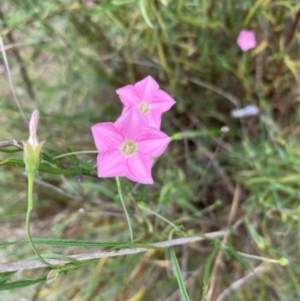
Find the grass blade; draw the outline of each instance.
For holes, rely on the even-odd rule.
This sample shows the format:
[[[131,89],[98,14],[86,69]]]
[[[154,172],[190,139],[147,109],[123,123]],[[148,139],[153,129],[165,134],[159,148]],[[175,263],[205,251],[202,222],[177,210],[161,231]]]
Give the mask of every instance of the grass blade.
[[[27,280],[22,280],[14,282],[6,283],[0,283],[0,290],[10,290],[25,287],[33,285],[38,283],[43,282],[46,280],[46,277],[41,277],[39,278]]]
[[[147,1],[145,0],[140,0],[139,3],[140,10],[143,17],[146,23],[149,27],[153,29],[154,27],[148,15],[146,5],[147,5]]]
[[[171,248],[170,251],[171,258],[175,269],[175,275],[177,279],[179,287],[181,294],[185,301],[190,301],[190,299],[187,293],[181,271],[175,252],[173,248]]]

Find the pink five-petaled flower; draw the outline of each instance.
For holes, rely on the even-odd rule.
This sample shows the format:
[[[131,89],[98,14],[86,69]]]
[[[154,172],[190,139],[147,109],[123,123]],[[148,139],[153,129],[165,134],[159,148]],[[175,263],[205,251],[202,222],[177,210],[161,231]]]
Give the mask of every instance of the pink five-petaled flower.
[[[158,129],[149,126],[142,114],[135,108],[131,108],[119,117],[114,123],[110,122],[98,123],[91,128],[96,147],[99,152],[97,159],[97,171],[99,177],[117,177],[115,176],[126,177],[133,181],[145,184],[152,184],[153,180],[151,174],[151,170],[154,157],[160,156],[164,151],[169,143],[170,139],[166,134]]]
[[[174,99],[168,94],[162,90],[160,90],[158,84],[151,76],[147,76],[147,77],[133,85],[128,85],[123,87],[116,90],[116,92],[119,96],[121,101],[124,105],[123,109],[122,114],[126,113],[131,107],[136,107],[144,115],[150,126],[159,129],[161,124],[161,117],[162,113],[168,111],[175,103]]]
[[[27,173],[34,172],[35,172],[38,166],[40,158],[40,153],[44,142],[39,142],[37,136],[37,128],[39,117],[39,112],[36,110],[34,110],[31,116],[31,118],[29,124],[29,139],[23,143],[24,156],[23,158],[25,165],[25,166]]]
[[[241,31],[238,36],[237,41],[238,46],[240,47],[242,51],[247,51],[251,49],[256,47],[256,40],[255,33],[251,30],[241,30]]]

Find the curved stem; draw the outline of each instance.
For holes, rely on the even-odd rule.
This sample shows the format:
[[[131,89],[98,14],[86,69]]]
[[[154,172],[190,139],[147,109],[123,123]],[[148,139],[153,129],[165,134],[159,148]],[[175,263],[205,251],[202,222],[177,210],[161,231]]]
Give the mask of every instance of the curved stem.
[[[46,265],[51,267],[54,268],[60,268],[62,267],[58,265],[54,265],[45,260],[41,255],[36,248],[32,239],[30,228],[30,218],[31,212],[33,209],[33,189],[34,173],[30,173],[32,172],[28,173],[28,205],[26,217],[26,230],[29,241],[32,249],[36,255],[40,260],[42,262]]]
[[[119,177],[116,177],[117,186],[119,195],[120,197],[121,203],[125,213],[126,218],[128,225],[130,236],[131,241],[133,244],[133,234],[129,215],[124,201],[122,191]]]

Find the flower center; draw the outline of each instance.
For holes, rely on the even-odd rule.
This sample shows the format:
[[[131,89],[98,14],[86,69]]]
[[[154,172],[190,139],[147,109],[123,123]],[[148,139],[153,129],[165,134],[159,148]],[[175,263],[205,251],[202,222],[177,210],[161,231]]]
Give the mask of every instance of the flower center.
[[[143,101],[139,104],[138,108],[141,112],[141,113],[145,114],[149,113],[150,109],[150,104],[148,102],[144,101]]]
[[[121,148],[122,152],[125,156],[130,156],[134,155],[137,151],[137,146],[135,142],[129,141],[125,141],[127,142],[124,142]]]

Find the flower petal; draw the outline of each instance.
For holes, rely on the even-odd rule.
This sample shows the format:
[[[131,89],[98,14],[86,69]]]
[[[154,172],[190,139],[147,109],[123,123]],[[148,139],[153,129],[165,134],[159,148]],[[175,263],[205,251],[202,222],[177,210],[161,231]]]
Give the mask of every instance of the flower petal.
[[[134,86],[132,85],[127,85],[116,90],[116,92],[119,96],[121,101],[124,105],[125,106],[138,106],[140,99],[138,95]]]
[[[138,146],[138,153],[141,154],[146,154],[151,157],[155,157],[159,156],[164,152],[170,141],[170,137],[169,137],[163,132],[157,129],[149,127],[138,139],[136,142],[137,142]]]
[[[150,76],[148,76],[142,80],[138,82],[134,85],[136,91],[140,99],[140,101],[145,101],[149,103],[151,103],[154,96],[158,91],[159,90],[159,86],[155,80]]]
[[[165,112],[169,110],[176,102],[175,101],[169,94],[162,90],[158,90],[160,91],[157,91],[152,99],[151,104],[151,109],[155,110],[159,110],[161,112]]]
[[[112,122],[105,122],[103,123],[99,123],[91,127],[91,129],[96,147],[99,151],[114,150],[112,149],[120,148],[122,143],[123,143],[123,139],[121,135],[120,135]]]
[[[125,176],[126,172],[126,157],[119,151],[121,150],[108,150],[110,151],[105,151],[98,154],[97,159],[97,169],[98,177],[106,177]]]
[[[129,109],[130,111],[131,106],[123,106],[122,112],[121,112],[120,116],[121,116],[127,112]]]
[[[136,154],[135,156],[129,157],[128,156],[127,162],[127,166],[126,177],[131,180],[139,183],[146,184],[153,184],[153,179],[151,174],[151,170],[153,162],[153,160],[150,156],[143,154]]]
[[[39,144],[38,142],[37,133],[37,129],[39,118],[39,114],[38,110],[34,110],[32,113],[29,124],[29,133],[30,135],[28,140],[29,144],[30,144],[34,147],[35,147]]]
[[[160,111],[156,110],[151,110],[148,114],[144,115],[145,117],[148,122],[149,126],[155,128],[159,129],[161,125],[161,117],[162,113]]]
[[[117,130],[123,137],[124,138],[122,139],[135,141],[137,137],[143,133],[147,128],[148,124],[146,120],[143,115],[139,112],[139,110],[134,107],[132,107],[127,110],[125,110],[123,114],[118,118],[114,124]]]

